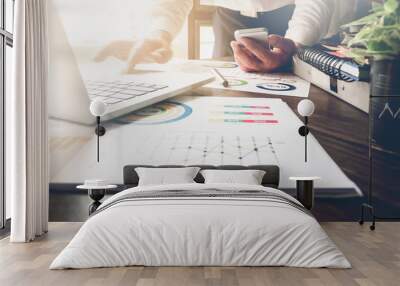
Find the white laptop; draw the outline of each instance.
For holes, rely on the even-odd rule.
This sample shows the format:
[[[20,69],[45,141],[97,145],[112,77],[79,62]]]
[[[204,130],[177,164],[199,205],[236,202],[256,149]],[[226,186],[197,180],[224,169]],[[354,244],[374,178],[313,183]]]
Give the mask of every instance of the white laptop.
[[[102,119],[107,120],[117,117],[207,84],[214,79],[212,73],[193,73],[167,69],[161,65],[138,65],[134,74],[126,74],[122,72],[126,67],[126,63],[115,59],[109,59],[101,63],[97,63],[91,60],[96,55],[95,46],[93,52],[88,48],[81,50],[76,47],[71,47],[62,22],[57,12],[53,11],[50,15],[49,23],[50,49],[49,82],[49,118],[61,119],[84,124],[95,124],[95,119],[89,112],[90,101],[96,99],[101,100],[107,104],[107,111]]]

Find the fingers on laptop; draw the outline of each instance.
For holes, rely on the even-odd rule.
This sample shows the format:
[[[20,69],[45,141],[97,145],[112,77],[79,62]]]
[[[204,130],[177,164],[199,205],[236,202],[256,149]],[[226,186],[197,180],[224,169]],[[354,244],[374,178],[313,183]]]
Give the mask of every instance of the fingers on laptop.
[[[136,64],[137,64],[146,60],[146,58],[154,61],[159,63],[163,63],[169,60],[172,56],[172,52],[168,45],[162,40],[158,39],[145,39],[138,42],[132,49],[128,63],[127,69],[127,73],[133,72]]]
[[[94,59],[94,61],[99,62],[101,62],[105,60],[110,57],[113,57],[123,61],[126,61],[128,58],[131,50],[135,42],[131,41],[114,41],[109,44],[102,49],[97,54]]]
[[[160,64],[163,64],[169,61],[172,57],[173,53],[171,49],[161,49],[159,50],[158,50],[149,55],[149,58],[153,61]]]
[[[94,59],[95,62],[102,62],[110,57],[119,59],[119,60],[128,62],[128,66],[126,72],[132,72],[136,64],[147,61],[159,63],[164,63],[171,59],[172,55],[172,50],[161,41],[152,39],[146,39],[138,42],[128,41],[116,41],[112,42],[106,46],[98,52]]]

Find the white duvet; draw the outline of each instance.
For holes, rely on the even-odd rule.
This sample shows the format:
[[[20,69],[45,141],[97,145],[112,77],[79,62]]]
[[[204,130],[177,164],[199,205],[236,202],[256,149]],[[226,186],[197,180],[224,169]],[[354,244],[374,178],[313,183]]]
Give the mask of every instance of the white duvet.
[[[288,204],[259,199],[233,198],[157,198],[127,201],[111,204],[116,200],[133,192],[180,190],[199,191],[212,188],[229,191],[250,190],[261,190],[275,195],[279,195],[296,202],[293,198],[278,190],[260,186],[220,184],[185,184],[130,188],[108,199],[100,206],[103,210],[88,219],[68,245],[51,264],[50,269],[108,267],[134,265],[157,266],[277,266],[351,268],[350,264],[341,252],[326,234],[314,217]]]

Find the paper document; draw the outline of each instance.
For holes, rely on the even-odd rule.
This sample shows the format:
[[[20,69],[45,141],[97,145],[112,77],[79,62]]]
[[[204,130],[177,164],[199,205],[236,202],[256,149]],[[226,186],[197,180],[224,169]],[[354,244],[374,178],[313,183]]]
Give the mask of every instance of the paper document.
[[[223,87],[221,79],[217,78],[214,82],[210,83],[205,87],[215,88],[235,90],[249,92],[263,93],[265,94],[289,96],[304,97],[308,97],[310,87],[310,83],[293,74],[285,73],[250,73],[242,71],[234,62],[213,62],[207,63],[203,61],[202,63],[216,69],[228,82],[228,87]]]
[[[60,135],[68,135],[65,125],[50,125],[52,149],[52,172],[51,183],[68,183],[81,182],[88,178],[102,178],[114,183],[121,183],[123,166],[128,164],[147,165],[263,165],[271,164],[280,166],[280,188],[295,188],[295,182],[289,180],[289,176],[317,176],[323,178],[315,182],[315,187],[322,190],[316,192],[316,197],[353,197],[362,195],[358,187],[340,169],[311,133],[308,137],[308,162],[304,163],[304,138],[298,134],[298,129],[303,123],[285,102],[278,98],[255,98],[204,96],[179,96],[131,113],[104,124],[107,129],[107,134],[101,138],[100,158],[101,162],[96,162],[96,149],[97,139],[92,129],[77,130],[74,136],[92,136],[88,138],[59,138]]]
[[[310,83],[291,73],[250,73],[242,71],[235,62],[199,60],[174,60],[169,63],[164,65],[156,64],[141,64],[137,66],[142,70],[147,69],[152,70],[156,68],[171,72],[178,71],[188,73],[211,73],[215,75],[214,69],[228,81],[228,86],[224,87],[222,83],[223,81],[219,76],[215,76],[215,80],[204,87],[211,88],[233,90],[248,92],[262,93],[268,95],[292,96],[297,97],[308,97],[310,87]]]

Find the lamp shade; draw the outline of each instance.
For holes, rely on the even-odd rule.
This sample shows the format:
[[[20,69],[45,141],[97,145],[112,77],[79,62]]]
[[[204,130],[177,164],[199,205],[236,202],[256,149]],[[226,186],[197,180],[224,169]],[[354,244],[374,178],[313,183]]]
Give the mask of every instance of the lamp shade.
[[[310,100],[308,99],[304,99],[300,101],[297,108],[299,114],[304,117],[308,117],[312,115],[314,113],[315,107],[314,103]]]
[[[90,111],[92,115],[98,117],[96,116],[101,116],[105,114],[106,110],[106,105],[103,101],[97,100],[95,100],[91,102],[90,107]]]

